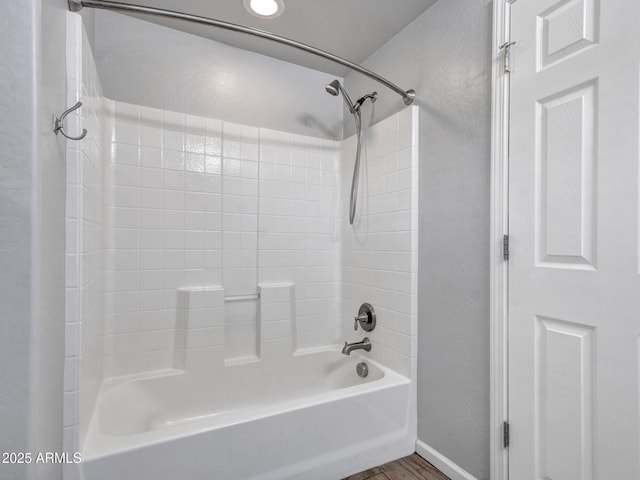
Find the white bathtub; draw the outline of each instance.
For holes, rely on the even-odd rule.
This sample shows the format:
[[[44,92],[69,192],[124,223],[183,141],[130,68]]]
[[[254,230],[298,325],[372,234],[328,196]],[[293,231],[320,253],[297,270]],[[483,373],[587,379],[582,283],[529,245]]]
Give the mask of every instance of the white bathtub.
[[[208,377],[189,375],[176,370],[153,375],[108,379],[102,386],[83,451],[83,460],[76,474],[85,480],[176,480],[233,480],[338,479],[366,468],[414,452],[415,433],[410,423],[412,390],[408,379],[357,354],[346,357],[336,349],[326,349],[292,356],[277,362],[257,362],[227,367]],[[356,364],[364,359],[369,365],[369,375],[362,379],[356,375]]]

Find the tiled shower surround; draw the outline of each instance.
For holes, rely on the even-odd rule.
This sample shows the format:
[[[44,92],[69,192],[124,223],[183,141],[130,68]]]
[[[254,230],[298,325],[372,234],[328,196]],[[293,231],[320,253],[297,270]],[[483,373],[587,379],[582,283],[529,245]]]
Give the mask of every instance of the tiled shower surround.
[[[285,281],[295,284],[296,348],[312,347],[338,342],[339,331],[340,238],[333,221],[337,212],[339,143],[115,102],[115,127],[110,138],[110,181],[107,205],[107,241],[105,321],[105,376],[113,376],[174,367],[178,288],[221,285],[227,300],[224,307],[225,360],[248,361],[259,355],[257,287]]]
[[[353,319],[362,301],[375,305],[378,327],[367,335],[374,345],[370,357],[415,379],[417,270],[417,108],[412,107],[366,129],[356,221],[354,226],[347,225],[349,191],[355,151],[355,137],[341,142],[293,134],[107,100],[102,95],[91,51],[77,14],[69,14],[70,101],[80,98],[86,103],[70,128],[85,127],[91,132],[83,142],[68,142],[67,263],[67,349],[65,371],[65,450],[81,449],[99,387],[104,378],[172,368],[199,369],[292,355],[297,350],[362,340],[366,332],[353,330]]]
[[[349,319],[357,315],[360,304],[367,302],[374,306],[377,316],[377,326],[369,336],[373,344],[370,357],[412,378],[417,352],[417,330],[418,162],[417,139],[418,107],[407,108],[368,128],[363,143],[357,212],[353,227],[348,225],[347,218],[352,174],[355,155],[356,140],[354,136],[342,142],[341,159],[343,226],[341,270],[342,322],[344,335],[353,341],[362,339],[367,333],[361,330],[355,332]]]

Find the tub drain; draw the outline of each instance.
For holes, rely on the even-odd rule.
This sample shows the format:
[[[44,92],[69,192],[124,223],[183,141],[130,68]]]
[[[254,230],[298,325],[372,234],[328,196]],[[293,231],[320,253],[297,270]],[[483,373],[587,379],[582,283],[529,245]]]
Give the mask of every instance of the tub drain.
[[[364,362],[362,362],[357,364],[356,368],[357,376],[365,378],[368,374],[368,365]]]

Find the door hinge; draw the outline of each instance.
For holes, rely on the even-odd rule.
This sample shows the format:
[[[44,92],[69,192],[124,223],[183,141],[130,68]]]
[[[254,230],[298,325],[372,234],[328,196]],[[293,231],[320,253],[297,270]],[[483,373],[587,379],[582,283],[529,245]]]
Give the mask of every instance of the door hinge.
[[[510,428],[509,423],[505,421],[504,423],[503,421],[503,445],[505,449],[510,447]]]
[[[508,41],[499,46],[499,50],[504,52],[504,73],[511,73],[510,51],[511,47],[517,43],[516,41]]]
[[[509,237],[508,235],[504,235],[503,238],[503,259],[508,262],[510,254]]]

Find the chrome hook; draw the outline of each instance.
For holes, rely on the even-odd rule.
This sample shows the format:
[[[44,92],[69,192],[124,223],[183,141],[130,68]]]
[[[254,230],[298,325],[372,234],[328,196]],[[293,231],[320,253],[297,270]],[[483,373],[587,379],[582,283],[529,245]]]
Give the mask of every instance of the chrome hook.
[[[84,138],[88,133],[86,129],[83,129],[81,135],[77,137],[68,136],[65,132],[63,123],[65,118],[72,112],[78,109],[82,106],[82,102],[78,101],[75,105],[64,111],[59,118],[54,116],[54,127],[53,131],[56,135],[60,132],[65,138],[72,140],[80,140]]]

